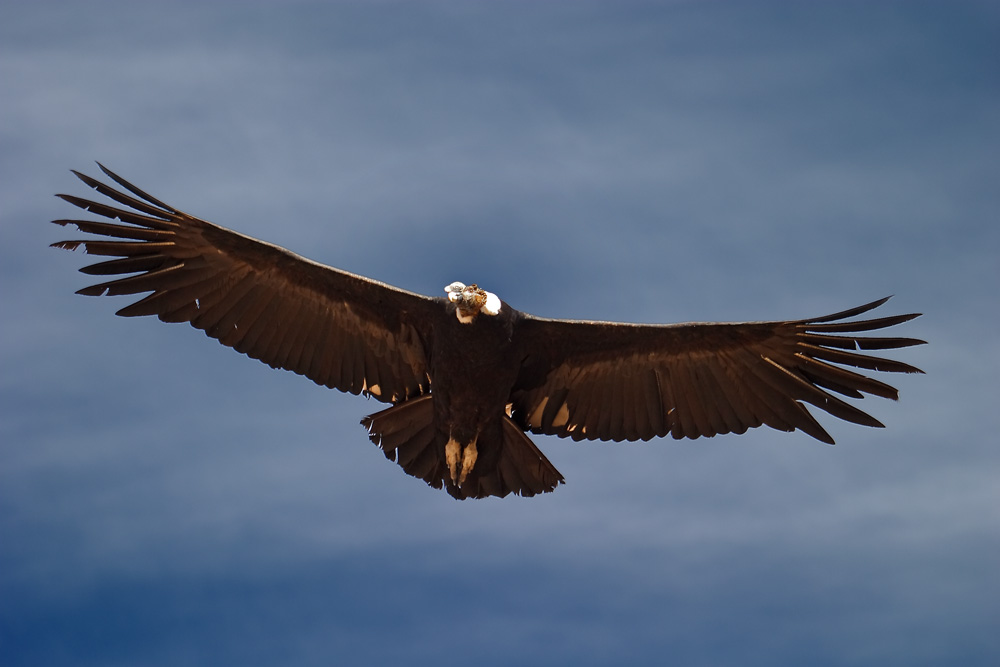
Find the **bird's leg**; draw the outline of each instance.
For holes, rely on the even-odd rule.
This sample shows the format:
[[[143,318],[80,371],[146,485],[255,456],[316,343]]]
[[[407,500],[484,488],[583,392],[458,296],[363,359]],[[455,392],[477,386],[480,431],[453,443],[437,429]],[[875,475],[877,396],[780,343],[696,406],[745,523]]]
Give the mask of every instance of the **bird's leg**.
[[[460,487],[474,467],[478,456],[476,445],[477,438],[473,437],[470,443],[463,445],[451,435],[445,449],[446,461],[452,483]]]

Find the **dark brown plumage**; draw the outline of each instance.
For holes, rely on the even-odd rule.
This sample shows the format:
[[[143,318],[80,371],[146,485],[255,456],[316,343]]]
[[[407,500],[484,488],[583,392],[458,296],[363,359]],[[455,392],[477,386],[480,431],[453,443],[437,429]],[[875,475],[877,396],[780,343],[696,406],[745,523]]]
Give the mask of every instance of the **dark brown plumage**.
[[[804,320],[726,324],[645,325],[543,319],[519,312],[482,289],[455,283],[447,288],[448,298],[429,298],[320,264],[189,215],[162,203],[101,166],[102,170],[131,195],[74,171],[85,183],[121,207],[58,194],[69,203],[114,221],[55,220],[104,239],[64,241],[52,245],[113,258],[80,269],[85,274],[118,277],[78,291],[87,295],[148,295],[117,312],[124,316],[154,315],[167,322],[188,322],[228,346],[275,367],[294,371],[324,386],[373,397],[392,406],[363,420],[372,440],[405,471],[458,498],[534,494],[553,490],[564,479],[523,432],[550,434],[574,439],[645,440],[669,434],[678,439],[740,432],[763,424],[782,431],[801,430],[826,443],[834,441],[803,405],[808,403],[842,419],[871,427],[883,424],[836,395],[859,399],[865,394],[897,399],[895,388],[846,367],[885,372],[920,373],[914,366],[865,353],[924,343],[911,338],[858,335],[904,323],[918,314],[846,321],[882,305],[887,298],[829,316]]]

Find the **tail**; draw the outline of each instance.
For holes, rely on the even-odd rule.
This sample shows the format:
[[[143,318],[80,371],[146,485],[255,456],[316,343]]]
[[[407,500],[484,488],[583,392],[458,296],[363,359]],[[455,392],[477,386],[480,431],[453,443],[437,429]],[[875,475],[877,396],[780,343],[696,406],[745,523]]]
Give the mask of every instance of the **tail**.
[[[431,395],[423,396],[402,402],[382,411],[365,417],[360,423],[368,430],[370,440],[381,448],[388,459],[397,462],[407,474],[422,479],[432,487],[440,489],[448,472],[443,453],[443,446],[436,447],[436,432],[433,422],[433,404]]]
[[[461,485],[452,482],[445,456],[445,436],[434,426],[433,395],[427,395],[409,400],[364,418],[361,423],[365,426],[373,443],[380,447],[387,458],[399,464],[407,474],[421,479],[434,488],[446,488],[449,494],[458,499],[508,496],[511,492],[526,497],[554,490],[564,479],[560,473],[516,424],[504,414],[498,439],[482,433],[478,441],[480,452],[474,468]]]

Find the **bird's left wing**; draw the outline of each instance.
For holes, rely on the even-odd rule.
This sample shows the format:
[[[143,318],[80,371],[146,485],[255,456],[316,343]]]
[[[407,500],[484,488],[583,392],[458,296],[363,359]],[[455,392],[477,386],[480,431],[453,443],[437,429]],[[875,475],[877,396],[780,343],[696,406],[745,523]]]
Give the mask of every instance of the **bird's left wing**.
[[[911,314],[845,322],[886,302],[882,299],[856,308],[810,320],[721,324],[639,325],[542,319],[525,315],[517,325],[527,357],[512,395],[513,419],[526,430],[576,439],[645,440],[670,433],[674,438],[710,436],[766,425],[784,431],[801,430],[822,441],[832,443],[833,439],[803,406],[804,401],[846,421],[872,426],[883,426],[879,421],[833,394],[862,399],[864,393],[895,399],[898,395],[894,387],[844,367],[893,372],[918,373],[919,369],[901,362],[868,355],[862,351],[898,348],[924,343],[910,338],[864,336],[859,333],[891,327],[919,316]]]
[[[421,321],[435,305],[432,299],[307,260],[283,249],[212,224],[168,206],[101,166],[105,173],[134,197],[78,172],[73,172],[86,184],[124,208],[68,195],[57,195],[65,201],[113,221],[55,220],[56,225],[73,225],[83,232],[109,238],[63,241],[52,245],[70,250],[83,246],[88,254],[115,257],[80,269],[85,274],[104,276],[133,274],[81,289],[84,295],[121,295],[152,293],[118,311],[121,316],[155,315],[164,322],[187,322],[228,346],[277,368],[291,370],[325,386],[356,394],[364,392],[387,403],[430,391],[424,343],[419,334]]]

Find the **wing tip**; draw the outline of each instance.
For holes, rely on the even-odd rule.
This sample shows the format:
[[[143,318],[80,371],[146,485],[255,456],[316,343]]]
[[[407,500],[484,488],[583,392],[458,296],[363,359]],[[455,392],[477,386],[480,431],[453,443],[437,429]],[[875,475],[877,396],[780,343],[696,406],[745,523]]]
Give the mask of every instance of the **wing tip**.
[[[830,322],[847,319],[875,309],[881,306],[890,300],[893,295],[889,295],[858,306],[823,316],[801,320],[796,323],[805,324],[814,324]]]

